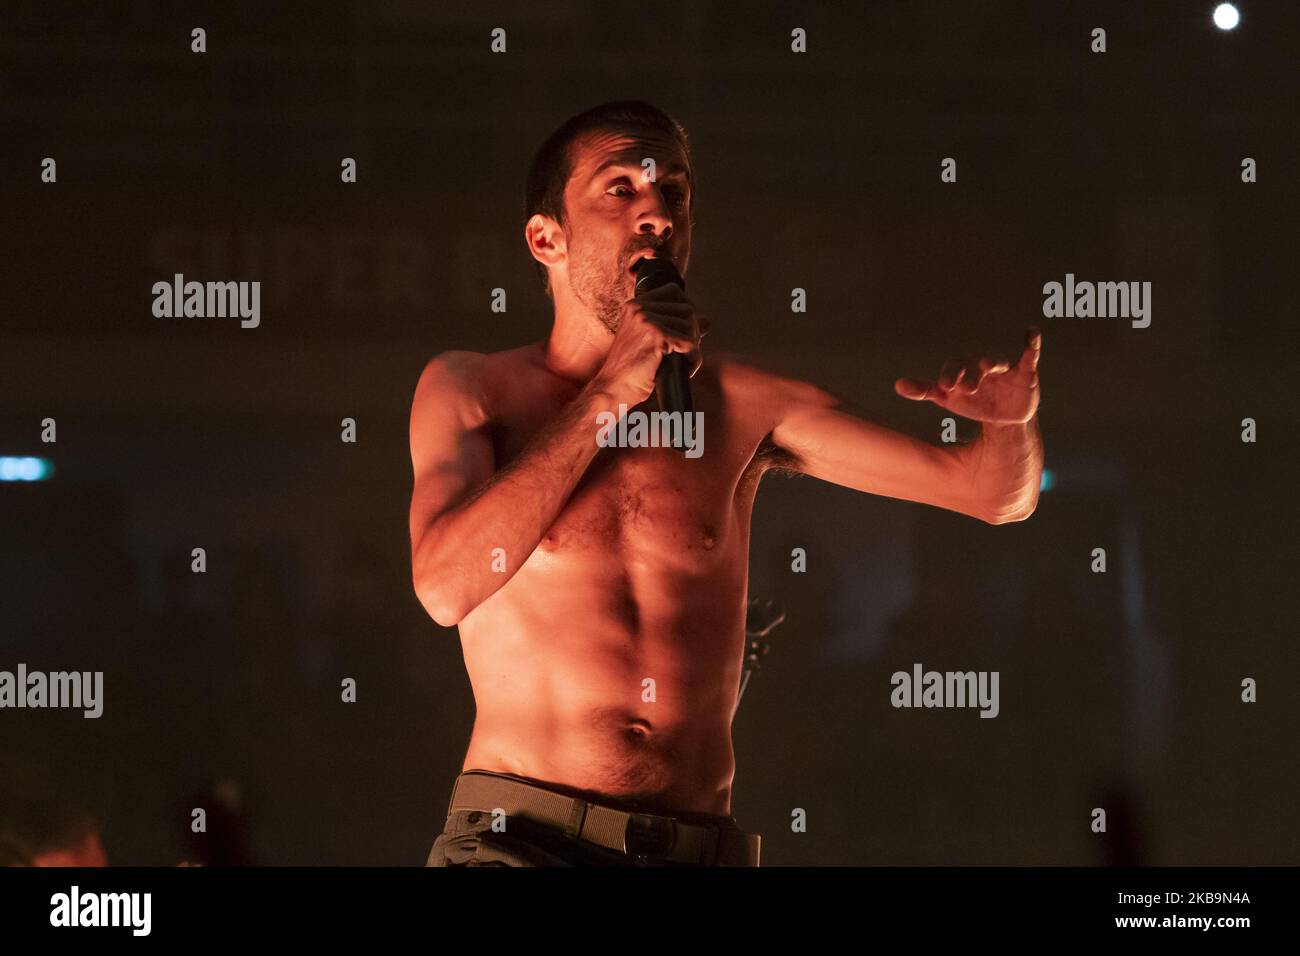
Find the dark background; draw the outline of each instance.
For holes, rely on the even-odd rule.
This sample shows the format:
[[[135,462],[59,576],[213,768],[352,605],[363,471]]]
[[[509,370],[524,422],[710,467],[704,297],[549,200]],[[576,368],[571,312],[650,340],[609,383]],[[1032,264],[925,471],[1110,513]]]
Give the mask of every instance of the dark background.
[[[945,358],[983,351],[1015,357],[1027,324],[1044,327],[1042,430],[1054,483],[1029,522],[1002,526],[802,479],[768,478],[758,495],[751,552],[751,594],[780,601],[790,613],[737,715],[734,815],[763,836],[765,864],[1291,864],[1299,862],[1295,538],[1297,136],[1299,13],[1294,3],[1239,3],[1243,23],[1230,35],[1212,28],[1209,3],[570,4],[387,3],[7,5],[0,15],[0,154],[4,279],[0,308],[0,453],[52,458],[52,481],[0,484],[0,668],[105,670],[105,713],[0,711],[0,781],[5,801],[93,810],[113,862],[423,863],[472,729],[473,703],[454,632],[434,625],[414,598],[409,571],[407,415],[415,382],[427,358],[449,348],[496,350],[543,338],[551,320],[522,239],[522,184],[533,150],[564,118],[607,99],[646,98],[677,116],[693,138],[697,197],[691,296],[715,321],[708,343],[820,383],[872,419],[937,442],[943,411],[894,396],[898,375],[932,376]],[[913,665],[1001,671],[1001,712],[891,709],[889,674]],[[1042,319],[1042,285],[1077,278],[1153,282],[1151,327],[1135,330],[1126,319]],[[262,320],[153,318],[150,286],[173,276],[262,282]],[[209,841],[195,844],[188,828],[191,806],[209,808]],[[358,420],[358,444],[340,443],[341,418]],[[207,549],[208,573],[190,573],[190,548]],[[1088,829],[1095,806],[1110,810],[1107,834]],[[58,184],[39,182],[43,157],[58,160]],[[357,184],[339,182],[342,157],[358,160]],[[808,549],[808,573],[790,572],[791,548]],[[808,314],[788,310],[794,286],[808,290]],[[808,54],[790,53],[792,28],[808,30]],[[939,182],[944,156],[958,159],[958,183]],[[1241,679],[1259,681],[1259,703],[1240,702]],[[495,26],[508,30],[508,54],[488,51]],[[207,29],[208,53],[190,53],[192,27]],[[1089,52],[1094,26],[1107,28],[1108,53]],[[358,703],[340,703],[342,678],[358,680]],[[44,417],[57,419],[58,444],[40,443]],[[790,833],[792,809],[808,811],[808,833]],[[507,289],[508,313],[489,311],[494,287]],[[1244,156],[1257,159],[1258,183],[1240,181]],[[1241,442],[1242,418],[1258,421],[1259,442]],[[1107,549],[1108,573],[1089,570],[1094,547]]]

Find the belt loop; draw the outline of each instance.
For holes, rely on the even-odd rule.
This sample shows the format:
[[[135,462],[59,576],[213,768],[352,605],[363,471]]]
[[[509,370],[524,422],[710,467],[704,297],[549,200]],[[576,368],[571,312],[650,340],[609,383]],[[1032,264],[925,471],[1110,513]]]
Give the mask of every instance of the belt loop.
[[[567,836],[576,838],[580,836],[588,807],[587,803],[583,800],[574,798],[572,804],[566,829]]]
[[[447,814],[449,819],[456,804],[456,794],[464,775],[458,774],[454,781],[451,794],[448,804],[448,809]]]
[[[719,865],[718,860],[723,844],[721,828],[709,827],[705,831],[701,857],[700,861],[701,865],[710,867]]]

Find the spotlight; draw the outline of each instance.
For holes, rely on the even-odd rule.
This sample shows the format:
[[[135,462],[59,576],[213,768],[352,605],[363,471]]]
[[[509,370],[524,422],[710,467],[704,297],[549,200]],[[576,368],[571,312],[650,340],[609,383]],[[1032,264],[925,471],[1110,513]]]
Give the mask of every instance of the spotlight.
[[[1234,29],[1239,23],[1240,16],[1236,7],[1230,3],[1221,3],[1213,10],[1213,19],[1216,26],[1220,29],[1226,31]]]

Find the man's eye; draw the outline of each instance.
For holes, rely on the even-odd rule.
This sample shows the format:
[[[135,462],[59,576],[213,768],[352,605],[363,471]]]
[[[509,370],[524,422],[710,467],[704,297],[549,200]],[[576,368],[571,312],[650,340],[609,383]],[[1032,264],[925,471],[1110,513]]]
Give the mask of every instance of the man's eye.
[[[624,184],[617,184],[611,188],[610,192],[621,189],[627,191],[627,195],[631,195],[635,192],[631,188]],[[624,198],[620,196],[619,198]]]

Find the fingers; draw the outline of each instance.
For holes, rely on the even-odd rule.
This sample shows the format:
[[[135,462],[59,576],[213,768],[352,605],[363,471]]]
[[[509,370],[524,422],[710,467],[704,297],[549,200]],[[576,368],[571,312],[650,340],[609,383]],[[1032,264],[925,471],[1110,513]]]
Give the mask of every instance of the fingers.
[[[663,353],[680,352],[689,356],[698,351],[698,345],[695,339],[688,335],[677,334],[663,330]]]
[[[985,366],[986,360],[981,360],[977,363],[949,360],[944,364],[938,383],[941,390],[946,393],[958,392],[964,394],[972,394],[976,393],[986,373]]]
[[[684,299],[648,299],[646,295],[625,300],[624,307],[638,310],[649,319],[654,320],[659,317],[671,319],[686,320],[688,325],[695,326],[694,304]],[[709,320],[699,319],[700,326]]]
[[[962,363],[954,360],[945,363],[939,382],[940,388],[946,391],[958,390],[968,394],[975,394],[988,377],[1009,373],[1013,371],[1012,364],[1008,360],[981,357],[975,361]],[[1026,349],[1023,367],[1028,368],[1032,372],[1036,367],[1040,338],[1036,330],[1027,337],[1027,342],[1033,342]],[[1018,370],[1023,366],[1017,364],[1013,369]]]
[[[699,340],[693,327],[689,324],[662,322],[655,322],[652,316],[651,321],[662,335],[664,353],[673,352],[680,352],[690,358],[693,368],[699,363]]]
[[[636,299],[645,302],[683,302],[689,304],[693,304],[682,289],[674,283],[669,283],[650,289],[644,290],[635,296]]]
[[[1011,371],[1011,364],[1005,360],[980,357],[973,367],[968,366],[962,387],[968,394],[976,394],[987,378]]]
[[[642,313],[646,322],[655,327],[674,343],[667,351],[698,352],[699,341],[707,330],[704,326],[709,323],[707,319],[699,321],[689,305],[674,308],[674,303],[656,302],[652,309],[642,307]]]
[[[972,394],[977,390],[984,373],[984,360],[975,371],[958,360],[947,360],[943,365],[937,381],[915,378],[898,378],[895,383],[895,392],[902,397],[912,400],[940,400],[957,389],[966,394]]]
[[[688,338],[693,341],[697,339],[697,333],[696,326],[689,316],[662,314],[655,312],[644,312],[646,321],[667,334]]]
[[[672,302],[657,302],[650,306],[642,305],[642,311],[648,316],[660,315],[677,319],[693,319],[694,327],[698,328],[701,337],[709,332],[712,327],[712,320],[705,316],[695,314],[691,305]]]
[[[938,380],[938,387],[944,391],[951,391],[963,379],[966,370],[962,364],[954,360],[946,360],[943,365]]]
[[[979,361],[979,368],[985,374],[1008,372],[1011,368],[1010,363],[1004,360],[994,360],[982,357]]]
[[[634,299],[628,301],[638,306],[645,314],[659,314],[690,317],[693,313],[693,307],[688,303],[682,303],[665,301],[649,303]]]
[[[974,395],[988,377],[1009,373],[1027,377],[1031,386],[1037,383],[1036,369],[1041,352],[1042,334],[1038,327],[1030,326],[1025,335],[1025,349],[1014,367],[1007,360],[982,357],[972,362],[951,359],[946,360],[936,381],[912,378],[900,378],[895,383],[896,394],[912,400],[939,400],[952,393]]]
[[[1026,346],[1017,365],[1017,370],[1029,375],[1035,374],[1041,353],[1042,341],[1042,332],[1037,326],[1030,326],[1026,332],[1025,338]]]
[[[933,394],[939,392],[936,383],[926,380],[910,378],[900,378],[895,383],[895,391],[899,396],[916,401],[925,400]]]
[[[965,394],[974,394],[988,371],[1000,367],[1009,368],[1006,362],[997,363],[984,359],[975,365],[968,365],[956,360],[945,361],[937,381],[914,378],[900,378],[895,383],[895,391],[902,397],[913,400],[940,399],[956,391]]]
[[[643,313],[647,323],[658,331],[660,338],[660,349],[663,354],[678,352],[687,356],[692,368],[692,377],[702,364],[698,335],[694,324],[690,319],[680,316],[667,316],[654,313]]]
[[[654,289],[628,300],[624,305],[639,313],[646,324],[654,327],[660,334],[660,347],[662,354],[681,353],[686,357],[690,367],[690,377],[694,377],[704,365],[699,341],[713,325],[709,318],[695,315],[693,302],[685,298],[680,287],[670,285]]]

